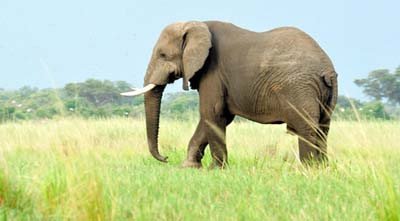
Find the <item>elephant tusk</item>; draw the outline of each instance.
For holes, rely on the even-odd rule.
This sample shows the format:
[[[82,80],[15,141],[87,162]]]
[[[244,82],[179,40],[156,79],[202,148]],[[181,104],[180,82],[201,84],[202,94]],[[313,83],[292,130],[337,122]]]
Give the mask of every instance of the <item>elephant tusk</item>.
[[[145,87],[137,89],[136,88],[132,88],[132,91],[121,93],[120,94],[120,95],[125,96],[135,96],[143,94],[151,90],[155,87],[157,86],[154,84],[149,84],[145,86]]]

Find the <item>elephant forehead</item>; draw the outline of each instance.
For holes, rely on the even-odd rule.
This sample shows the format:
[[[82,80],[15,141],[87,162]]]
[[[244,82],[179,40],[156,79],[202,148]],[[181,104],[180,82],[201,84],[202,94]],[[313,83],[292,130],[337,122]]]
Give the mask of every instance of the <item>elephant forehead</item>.
[[[166,31],[161,34],[157,42],[156,46],[161,47],[179,47],[181,42],[181,35],[179,35],[179,33],[172,31]]]
[[[163,31],[162,30],[161,38],[163,35],[168,36],[175,36],[179,35],[183,32],[184,22],[175,22],[177,23],[173,23],[165,27]]]

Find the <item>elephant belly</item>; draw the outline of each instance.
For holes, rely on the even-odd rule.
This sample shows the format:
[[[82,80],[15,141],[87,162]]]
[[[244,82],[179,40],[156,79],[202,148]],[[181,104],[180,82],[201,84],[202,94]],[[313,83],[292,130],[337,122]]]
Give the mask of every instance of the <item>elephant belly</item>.
[[[237,113],[239,114],[234,114],[252,121],[264,124],[280,124],[285,123],[281,117],[274,116],[273,114],[253,114]]]
[[[227,99],[227,104],[229,112],[233,114],[247,119],[253,121],[264,124],[280,124],[285,123],[284,118],[283,116],[279,116],[280,111],[274,110],[272,109],[274,108],[263,108],[264,112],[260,113],[255,112],[253,109],[251,104],[247,103],[247,105],[244,105],[240,106],[235,104],[237,103],[230,99]]]

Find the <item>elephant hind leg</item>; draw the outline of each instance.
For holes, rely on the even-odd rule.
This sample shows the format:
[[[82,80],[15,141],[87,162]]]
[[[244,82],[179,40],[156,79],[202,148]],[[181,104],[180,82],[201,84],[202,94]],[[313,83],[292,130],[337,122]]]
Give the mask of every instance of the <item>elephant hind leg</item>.
[[[320,153],[318,149],[317,142],[317,136],[316,132],[312,131],[310,130],[312,129],[305,129],[300,131],[299,131],[297,135],[298,135],[299,155],[299,157],[302,163],[306,163],[307,164],[315,160],[319,157]]]
[[[327,155],[327,148],[326,141],[327,135],[329,128],[329,121],[328,123],[328,127],[321,127],[320,122],[316,121],[317,123],[315,125],[311,125],[307,124],[303,128],[295,130],[297,131],[299,147],[299,156],[302,163],[308,164],[318,162],[325,162],[328,160]]]
[[[310,164],[314,162],[319,162],[323,161],[327,159],[326,154],[326,129],[320,129],[321,122],[320,121],[319,111],[317,111],[317,105],[316,107],[309,110],[302,111],[301,116],[292,116],[291,120],[292,126],[290,127],[291,131],[295,133],[298,137],[299,153],[299,157],[302,163],[306,164]],[[309,113],[313,113],[312,115]]]
[[[330,127],[330,124],[331,120],[329,115],[326,114],[328,113],[323,113],[321,116],[319,123],[318,138],[319,143],[318,144],[321,154],[321,156],[322,160],[326,161],[328,160],[327,153],[327,140]]]

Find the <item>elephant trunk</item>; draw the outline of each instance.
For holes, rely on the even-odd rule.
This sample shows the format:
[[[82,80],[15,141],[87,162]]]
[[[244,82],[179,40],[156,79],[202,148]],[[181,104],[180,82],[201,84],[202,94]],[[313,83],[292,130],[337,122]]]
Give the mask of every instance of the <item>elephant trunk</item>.
[[[153,89],[144,94],[145,111],[146,121],[147,137],[149,149],[153,157],[162,162],[167,162],[167,157],[160,155],[158,148],[158,142],[159,124],[160,112],[161,100],[163,92],[165,88],[165,85],[161,86],[157,86]]]

